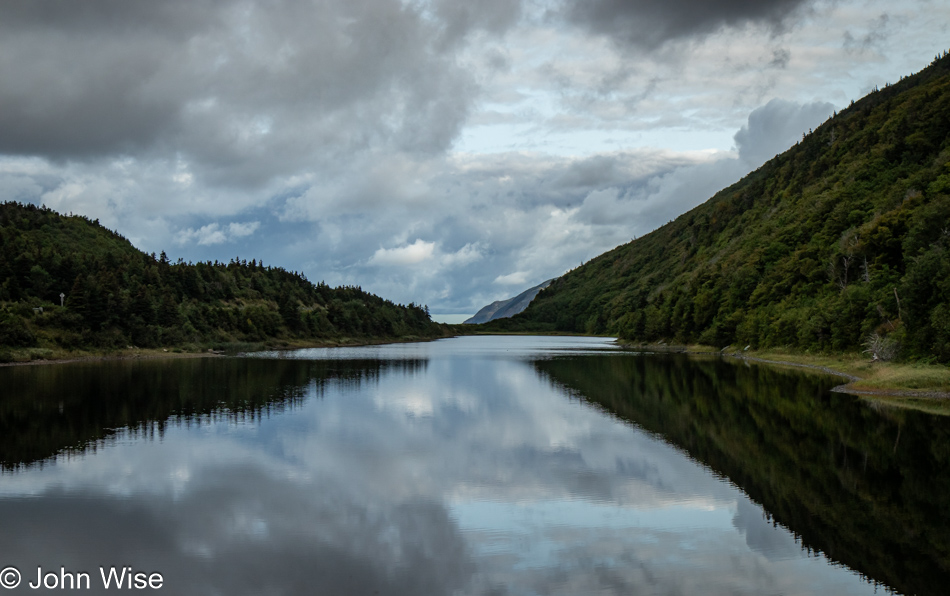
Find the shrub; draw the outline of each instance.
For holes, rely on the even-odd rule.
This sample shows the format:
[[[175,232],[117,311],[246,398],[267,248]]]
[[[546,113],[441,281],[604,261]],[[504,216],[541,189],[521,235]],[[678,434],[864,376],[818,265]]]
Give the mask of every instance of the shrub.
[[[873,333],[865,340],[864,345],[866,349],[862,352],[871,354],[872,360],[887,361],[893,360],[897,355],[899,351],[899,344],[895,339],[888,336],[882,336],[877,333]]]
[[[6,313],[0,314],[0,345],[15,347],[30,347],[36,344],[36,338],[20,317]]]

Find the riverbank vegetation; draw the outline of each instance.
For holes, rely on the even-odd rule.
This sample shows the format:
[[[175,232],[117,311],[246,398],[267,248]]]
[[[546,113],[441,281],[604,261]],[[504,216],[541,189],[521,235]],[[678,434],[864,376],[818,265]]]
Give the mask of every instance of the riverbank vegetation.
[[[633,351],[702,354],[717,354],[727,358],[735,358],[772,364],[817,369],[837,374],[843,377],[842,383],[847,382],[846,391],[856,393],[879,393],[884,395],[904,392],[929,393],[941,393],[940,397],[950,397],[950,368],[942,364],[915,362],[886,362],[872,359],[867,353],[807,353],[795,350],[777,348],[761,350],[738,349],[728,346],[721,350],[711,346],[695,344],[686,345],[642,344],[620,341],[621,345]]]
[[[871,361],[866,355],[856,354],[817,355],[796,353],[792,351],[775,349],[751,352],[743,357],[758,359],[766,362],[795,364],[804,366],[826,368],[858,379],[848,384],[848,389],[858,392],[929,391],[947,391],[950,386],[950,368],[944,365],[913,362],[904,363]]]
[[[332,288],[321,282],[315,284],[299,273],[236,258],[226,262],[170,262],[166,255],[145,254],[120,235],[82,216],[63,216],[47,208],[10,202],[0,204],[0,339],[0,360],[51,358],[146,348],[185,350],[229,349],[243,345],[309,345],[431,338],[445,335],[446,328],[431,321],[427,308],[417,304],[398,305],[355,287]]]
[[[699,343],[719,347],[733,345],[816,353],[861,353],[883,360],[945,364],[950,361],[950,58],[945,54],[921,72],[871,93],[826,121],[795,146],[699,206],[652,233],[606,253],[556,280],[521,314],[482,326],[497,331],[557,331],[612,335],[636,342]]]

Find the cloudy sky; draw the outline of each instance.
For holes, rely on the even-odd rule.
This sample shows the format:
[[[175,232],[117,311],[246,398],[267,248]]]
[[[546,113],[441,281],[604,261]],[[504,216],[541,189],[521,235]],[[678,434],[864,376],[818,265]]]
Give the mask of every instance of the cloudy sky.
[[[139,248],[189,260],[257,258],[335,285],[357,285],[398,302],[427,303],[434,314],[473,313],[491,300],[508,297],[667,222],[794,143],[806,131],[873,88],[921,69],[947,47],[950,5],[942,0],[286,0],[83,0],[0,0],[0,199],[35,203],[97,219],[126,236]]]

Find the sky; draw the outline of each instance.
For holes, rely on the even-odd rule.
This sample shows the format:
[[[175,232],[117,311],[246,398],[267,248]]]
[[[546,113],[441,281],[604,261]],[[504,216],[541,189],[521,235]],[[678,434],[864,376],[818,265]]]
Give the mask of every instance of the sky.
[[[437,320],[448,314],[472,314],[487,303],[514,295],[667,223],[789,147],[836,111],[875,88],[920,70],[948,46],[950,3],[936,0],[172,0],[157,2],[116,0],[0,0],[0,199],[45,205],[62,213],[83,214],[122,234],[140,249],[190,261],[257,259],[332,285],[355,285],[399,303],[427,304]]]

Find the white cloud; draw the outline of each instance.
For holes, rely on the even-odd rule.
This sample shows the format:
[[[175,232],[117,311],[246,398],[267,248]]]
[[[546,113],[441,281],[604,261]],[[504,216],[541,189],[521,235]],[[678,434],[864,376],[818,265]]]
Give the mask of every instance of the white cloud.
[[[431,259],[433,255],[435,247],[435,243],[417,239],[414,243],[409,245],[388,249],[381,248],[376,251],[368,263],[373,265],[388,266],[400,266],[415,265]]]
[[[481,243],[468,243],[456,252],[442,255],[440,259],[440,264],[444,267],[462,266],[473,263],[483,258]]]
[[[177,242],[182,245],[196,242],[199,245],[211,245],[226,242],[227,237],[216,222],[201,227],[197,229],[190,228],[179,231],[177,238]]]
[[[260,227],[259,221],[239,223],[235,222],[222,226],[216,222],[208,224],[197,229],[191,228],[180,230],[175,239],[179,245],[194,243],[200,246],[207,246],[226,243],[250,236]]]
[[[502,285],[514,285],[521,286],[526,284],[528,280],[528,273],[523,271],[518,271],[505,275],[501,275],[495,278],[492,283]]]
[[[229,234],[232,238],[243,238],[252,235],[260,226],[260,222],[256,221],[250,222],[238,223],[236,222],[229,224],[228,228]]]

